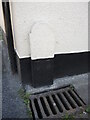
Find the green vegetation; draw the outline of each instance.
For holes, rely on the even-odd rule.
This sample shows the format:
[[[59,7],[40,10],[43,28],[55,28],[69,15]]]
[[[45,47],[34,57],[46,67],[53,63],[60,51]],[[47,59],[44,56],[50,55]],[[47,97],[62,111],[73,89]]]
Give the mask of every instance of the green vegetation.
[[[75,118],[75,116],[73,115],[69,115],[67,114],[63,116],[62,120],[74,120]]]
[[[72,85],[70,85],[70,88],[73,90],[76,88]]]
[[[20,89],[18,92],[19,96],[23,99],[23,101],[27,107],[27,112],[30,118],[31,116],[32,118],[32,113],[29,107],[30,103],[29,97],[30,99],[30,94],[25,92],[25,90],[24,89]]]
[[[0,26],[0,39],[1,41],[3,37],[2,32],[2,28]]]
[[[86,109],[85,111],[90,114],[90,104]]]
[[[27,108],[27,113],[30,119],[31,117],[32,119],[32,112],[28,109]]]

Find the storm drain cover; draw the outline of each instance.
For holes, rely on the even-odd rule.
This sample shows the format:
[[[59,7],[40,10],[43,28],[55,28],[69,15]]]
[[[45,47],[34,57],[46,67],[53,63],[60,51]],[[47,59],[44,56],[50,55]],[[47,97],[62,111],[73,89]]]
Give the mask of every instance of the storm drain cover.
[[[75,89],[73,89],[69,86],[70,87],[66,87],[61,89],[57,89],[41,93],[35,94],[30,96],[30,107],[32,111],[33,118],[36,119],[52,118],[60,118],[67,114],[72,114],[82,111],[80,110],[84,110],[86,105],[85,103],[78,94]]]

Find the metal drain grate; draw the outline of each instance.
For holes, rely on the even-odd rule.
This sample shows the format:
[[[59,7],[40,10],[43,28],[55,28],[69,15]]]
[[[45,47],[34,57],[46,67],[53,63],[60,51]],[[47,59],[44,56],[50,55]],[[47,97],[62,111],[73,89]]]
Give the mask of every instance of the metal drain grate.
[[[84,102],[80,97],[75,90],[76,89],[71,89],[70,87],[66,87],[66,88],[59,89],[46,92],[33,95],[30,96],[30,107],[32,111],[33,117],[35,119],[39,118],[37,119],[51,118],[60,118],[65,115],[67,114],[65,113],[70,114],[72,114],[77,112],[81,112],[80,111],[85,109],[86,104]]]

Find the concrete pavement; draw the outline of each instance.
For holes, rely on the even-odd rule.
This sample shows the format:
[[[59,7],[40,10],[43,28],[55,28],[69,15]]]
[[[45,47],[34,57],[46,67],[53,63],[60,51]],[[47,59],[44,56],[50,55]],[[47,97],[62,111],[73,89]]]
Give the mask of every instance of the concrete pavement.
[[[0,120],[2,117],[2,40],[0,40]]]

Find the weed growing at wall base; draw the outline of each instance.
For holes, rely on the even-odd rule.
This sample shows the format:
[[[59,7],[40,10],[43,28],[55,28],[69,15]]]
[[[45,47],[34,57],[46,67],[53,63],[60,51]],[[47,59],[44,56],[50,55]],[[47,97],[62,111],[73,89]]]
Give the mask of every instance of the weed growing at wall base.
[[[19,96],[23,99],[24,104],[27,106],[27,113],[30,118],[32,118],[32,113],[29,107],[30,103],[29,97],[30,99],[30,94],[25,92],[25,90],[21,88],[18,92]]]

